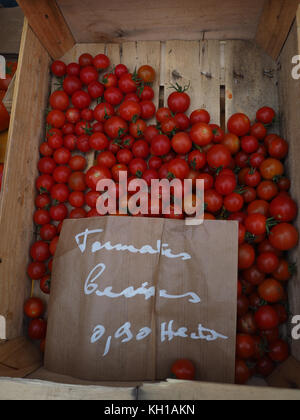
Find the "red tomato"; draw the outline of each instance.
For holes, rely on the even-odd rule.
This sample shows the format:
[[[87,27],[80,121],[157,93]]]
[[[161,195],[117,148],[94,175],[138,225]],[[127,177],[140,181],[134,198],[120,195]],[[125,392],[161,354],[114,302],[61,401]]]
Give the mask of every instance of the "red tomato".
[[[51,224],[47,224],[43,226],[42,226],[40,230],[40,235],[42,240],[45,241],[51,241],[57,234],[57,227]]]
[[[251,127],[251,124],[249,119],[246,115],[241,113],[237,113],[232,116],[229,120],[227,125],[228,127],[228,131],[240,137],[246,136],[250,131]]]
[[[162,156],[166,155],[170,152],[171,148],[171,142],[169,138],[167,136],[163,135],[159,135],[155,137],[154,137],[151,144],[151,153],[156,156]]]
[[[259,308],[255,315],[255,321],[257,325],[260,330],[269,330],[278,327],[279,323],[279,317],[277,313],[273,307],[267,305]]]
[[[111,139],[115,139],[123,137],[128,131],[128,126],[126,122],[121,118],[117,116],[113,116],[105,122],[105,124],[104,128],[105,132]]]
[[[95,68],[99,70],[103,70],[107,69],[110,65],[110,60],[106,55],[102,54],[98,54],[93,60],[93,64]]]
[[[50,293],[51,278],[48,274],[47,276],[44,276],[40,281],[40,288],[42,292],[49,295]]]
[[[190,152],[188,156],[188,161],[192,169],[197,170],[204,168],[207,162],[205,153],[198,150],[197,150]]]
[[[248,269],[254,264],[255,260],[255,251],[253,247],[249,244],[245,243],[246,244],[242,244],[239,248],[239,260],[238,267],[240,270],[244,270]]]
[[[193,111],[190,117],[191,126],[192,125],[194,125],[198,123],[204,123],[209,124],[211,119],[210,114],[204,109],[199,109],[201,110],[197,110]]]
[[[58,128],[62,128],[65,123],[66,118],[63,112],[58,110],[53,110],[51,111],[50,111],[47,117],[47,122],[51,127]]]
[[[95,109],[94,110],[94,117],[96,121],[104,123],[110,118],[115,115],[115,112],[113,106],[107,103],[102,103],[98,105],[97,105]]]
[[[289,196],[287,195],[279,195],[271,202],[270,207],[270,213],[272,217],[281,222],[292,222],[297,216],[298,210],[296,202]]]
[[[196,370],[194,365],[191,361],[183,359],[182,360],[178,360],[172,365],[171,372],[175,375],[176,379],[187,380],[195,380]]]
[[[90,66],[93,65],[93,58],[91,54],[85,53],[79,57],[79,65],[82,67]]]
[[[191,150],[193,145],[192,141],[190,137],[187,133],[183,132],[178,132],[172,139],[172,146],[175,152],[182,155],[189,153]]]
[[[119,79],[118,84],[119,87],[123,93],[127,94],[131,93],[135,93],[137,90],[137,85],[131,74],[127,73],[129,74],[125,74]]]
[[[239,334],[237,335],[236,348],[236,354],[239,359],[245,360],[249,359],[253,357],[255,352],[255,342],[252,336],[247,334]]]
[[[169,173],[172,178],[185,179],[186,179],[189,173],[190,169],[188,164],[185,160],[178,158],[176,158],[169,163],[168,168]]]
[[[108,138],[102,133],[94,133],[89,139],[89,144],[90,148],[96,150],[96,151],[100,151],[104,150],[108,148],[109,142]]]
[[[225,146],[221,145],[215,145],[208,151],[207,156],[207,162],[210,167],[214,169],[222,168],[226,168],[229,167],[231,160],[231,156],[230,152]]]
[[[156,75],[155,71],[152,67],[148,65],[144,65],[138,69],[138,73],[137,74],[139,79],[145,83],[153,83],[156,77]]]
[[[80,74],[80,65],[77,63],[69,63],[71,64],[67,65],[66,71],[69,76],[79,76]]]
[[[42,278],[45,275],[46,271],[46,267],[44,263],[42,262],[34,262],[28,265],[27,272],[28,276],[33,280],[38,280]]]
[[[257,121],[267,125],[272,124],[273,121],[276,115],[275,111],[272,108],[268,107],[263,107],[257,111],[256,118]]]
[[[277,303],[283,299],[285,294],[284,290],[282,286],[277,280],[270,278],[271,279],[267,279],[259,286],[258,291],[260,298],[269,303]]]
[[[74,94],[82,89],[82,84],[81,80],[77,77],[73,76],[67,76],[64,80],[63,84],[63,88],[66,93],[70,96],[74,95]],[[77,106],[73,103],[74,106],[76,107]]]
[[[257,265],[259,270],[264,273],[269,274],[270,274],[277,270],[277,269],[279,265],[279,259],[276,254],[275,254],[271,252],[266,252],[261,254],[260,254],[257,259]]]
[[[86,173],[85,180],[88,187],[93,190],[96,191],[98,182],[101,180],[106,179],[112,179],[112,176],[110,171],[107,167],[103,166],[95,166],[91,168],[90,168],[88,172]]]
[[[47,322],[41,319],[35,319],[31,321],[28,328],[28,335],[30,339],[35,340],[43,340],[46,336],[47,326]]]
[[[133,155],[137,158],[140,158],[147,159],[150,153],[150,151],[149,144],[144,140],[137,140],[134,144],[132,148]]]
[[[286,223],[282,223],[272,228],[269,237],[270,242],[272,246],[281,251],[288,251],[296,247],[298,243],[299,238],[299,234],[297,230],[293,225]]]
[[[207,124],[205,123],[198,123],[194,125],[193,125],[190,132],[190,136],[192,140],[196,145],[201,146],[205,146],[209,144],[213,141],[214,136],[212,128]]]
[[[177,91],[171,94],[168,99],[168,106],[169,108],[174,114],[179,113],[184,113],[189,109],[191,101],[189,96],[186,92],[185,94],[185,89],[178,87]]]
[[[24,305],[24,311],[25,315],[31,319],[35,319],[39,318],[43,315],[45,308],[42,300],[34,297],[27,300]]]
[[[270,351],[269,356],[273,361],[278,363],[282,363],[286,360],[287,360],[290,354],[289,347],[288,345],[285,341],[281,340],[277,340],[277,341],[271,344],[270,347]]]
[[[247,383],[250,379],[252,375],[250,370],[245,361],[241,360],[237,360],[236,363],[235,379],[235,383],[239,385],[243,385]]]
[[[75,107],[81,110],[88,108],[90,108],[89,107],[91,103],[91,99],[90,95],[86,92],[82,90],[78,90],[80,91],[76,91],[72,96],[72,102]]]
[[[110,169],[111,168],[117,163],[117,160],[115,156],[112,152],[108,151],[104,151],[97,156],[97,163],[99,166],[103,166],[102,165]]]
[[[86,169],[87,163],[86,158],[80,155],[76,155],[72,156],[69,162],[69,164],[70,168],[74,171],[84,171],[85,167]]]
[[[63,77],[66,73],[67,68],[65,64],[65,63],[59,60],[57,60],[52,63],[51,68],[52,73],[57,77]]]
[[[70,104],[69,103],[69,98],[67,94],[65,92],[61,91],[56,91],[55,93],[54,91],[50,97],[49,101],[52,108],[58,110],[62,111],[66,111],[68,108]]]
[[[88,86],[88,92],[90,96],[92,99],[96,99],[101,98],[104,94],[105,88],[103,84],[98,81],[92,81]]]
[[[38,241],[34,243],[31,248],[30,253],[31,256],[34,261],[43,262],[47,260],[50,256],[49,247],[47,243],[42,241]]]
[[[104,95],[105,101],[110,104],[114,106],[120,105],[124,97],[123,94],[119,88],[115,87],[109,87],[111,88],[106,89]]]

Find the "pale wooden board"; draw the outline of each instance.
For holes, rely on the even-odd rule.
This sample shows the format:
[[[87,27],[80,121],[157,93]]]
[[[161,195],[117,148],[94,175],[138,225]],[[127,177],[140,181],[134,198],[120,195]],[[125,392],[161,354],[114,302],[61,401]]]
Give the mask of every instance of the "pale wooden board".
[[[300,101],[300,80],[294,80],[291,74],[293,65],[291,61],[293,56],[300,54],[300,43],[297,34],[297,25],[295,23],[279,59],[279,91],[282,117],[281,124],[282,137],[286,138],[290,146],[289,157],[286,166],[292,182],[292,187],[291,191],[292,195],[297,202],[300,203],[300,183],[299,168],[300,146],[299,137],[300,139],[300,121],[299,117]],[[290,310],[292,315],[299,315],[300,311],[300,273],[298,269],[298,275],[293,278],[290,282],[289,289]],[[293,356],[300,361],[300,341],[293,341],[292,346]],[[299,247],[291,253],[291,260],[295,262],[299,259]],[[296,224],[300,230],[300,219],[299,215]]]
[[[58,0],[57,2],[77,42],[122,42],[126,40],[157,40],[184,39],[188,40],[211,39],[254,39],[263,6],[263,0],[226,0],[226,6],[222,0],[184,0],[154,0],[150,2],[146,0],[130,0],[126,1],[114,0],[107,1],[103,0]]]
[[[106,401],[113,400],[117,400],[128,401],[136,399],[136,388],[118,388],[81,385],[61,384],[44,381],[36,380],[0,378],[0,400],[67,400],[93,400],[97,401],[102,400]]]
[[[38,176],[37,164],[39,157],[39,145],[44,135],[44,117],[49,91],[49,56],[26,22],[25,23],[20,52],[19,64],[17,73],[8,143],[2,186],[0,208],[0,257],[2,261],[0,265],[1,288],[0,295],[0,314],[6,317],[7,331],[7,338],[14,338],[22,335],[23,313],[23,303],[30,293],[30,284],[26,272],[29,261],[29,250],[33,239],[34,225],[33,227],[34,198],[36,193],[34,181]],[[30,111],[27,109],[30,103]]]
[[[295,17],[297,9],[299,4],[299,0],[267,0],[265,3],[256,35],[256,41],[273,59],[277,59],[284,45]]]
[[[194,110],[202,108],[206,108],[211,115],[212,121],[216,124],[220,124],[220,41],[167,41],[165,48],[165,56],[163,80],[163,84],[165,87],[165,104],[166,106],[168,97],[174,90],[170,87],[176,83],[182,86],[191,85],[188,92],[191,97],[191,104],[188,115]]]
[[[300,400],[300,391],[296,390],[275,389],[269,388],[228,385],[224,385],[213,383],[207,383],[183,381],[169,380],[166,382],[162,382],[158,384],[145,384],[138,389],[138,400],[152,400],[193,401],[222,400],[227,401],[250,400]]]
[[[15,8],[0,8],[0,54],[18,54],[19,52],[21,39],[24,20],[24,16],[22,10],[17,7]]]
[[[225,79],[226,93],[225,97],[226,103],[226,123],[232,114],[239,112],[245,113],[254,122],[257,110],[263,106],[269,106],[273,108],[278,112],[279,107],[278,102],[277,75],[277,68],[276,64],[261,48],[256,46],[254,42],[250,41],[226,41],[225,46]]]
[[[3,99],[3,103],[5,106],[8,112],[11,113],[13,100],[14,91],[15,83],[16,76],[14,74],[14,76]]]

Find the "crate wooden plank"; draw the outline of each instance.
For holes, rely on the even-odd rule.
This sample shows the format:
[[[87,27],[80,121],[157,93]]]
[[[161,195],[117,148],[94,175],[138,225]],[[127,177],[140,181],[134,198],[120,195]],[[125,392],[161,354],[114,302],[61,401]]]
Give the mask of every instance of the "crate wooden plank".
[[[261,16],[256,36],[256,42],[275,60],[277,59],[284,45],[296,15],[297,9],[299,5],[299,0],[267,0],[264,5],[263,12]]]
[[[44,47],[53,59],[58,59],[74,46],[75,41],[71,32],[55,0],[54,1],[44,0],[18,0],[18,4],[22,9],[29,22],[29,24]]]
[[[22,9],[17,7],[13,8],[0,8],[0,54],[18,54],[19,52],[21,39],[24,20]]]
[[[14,76],[2,101],[6,108],[9,113],[11,113],[12,106],[13,100],[14,90],[15,84],[15,80],[16,76],[14,74]]]
[[[206,108],[211,115],[213,123],[220,124],[220,41],[167,41],[165,49],[164,78],[163,83],[165,87],[165,104],[167,104],[167,99],[170,93],[174,91],[171,86],[177,83],[184,87],[190,84],[189,93],[191,97],[191,102],[190,111],[201,108]]]
[[[228,385],[224,385],[213,383],[192,382],[186,381],[169,380],[158,384],[144,384],[138,391],[138,400],[173,400],[175,401],[182,400],[196,401],[217,400],[231,401],[244,400],[300,400],[300,391],[296,390],[281,390],[269,388]]]
[[[108,3],[104,0],[56,0],[77,42],[117,42],[143,40],[164,40],[176,39],[199,40],[205,37],[216,39],[254,39],[263,4],[262,0],[226,0],[226,8],[220,5],[220,0],[210,0],[209,2],[202,0],[154,0],[150,3],[146,0],[132,0],[126,1],[112,0]]]
[[[300,145],[299,141],[300,133],[299,117],[300,101],[300,80],[293,80],[292,73],[293,65],[291,60],[294,55],[300,54],[300,39],[297,34],[297,25],[295,23],[279,59],[279,93],[281,109],[281,131],[282,135],[289,143],[290,148],[289,155],[286,167],[292,182],[292,186],[291,191],[292,195],[299,204],[300,200],[300,186],[299,167]],[[300,309],[300,273],[298,269],[298,274],[289,282],[289,295],[290,309],[292,316],[299,315]],[[300,341],[294,340],[292,344],[292,350],[293,356],[300,361]],[[295,262],[299,257],[299,248],[291,252],[291,260]],[[300,229],[300,218],[299,214],[295,225]]]
[[[131,401],[136,399],[136,388],[115,388],[102,386],[61,384],[44,381],[36,380],[20,379],[0,378],[0,400],[43,400],[75,400],[92,400],[97,401],[102,400],[107,401],[112,400]]]
[[[300,362],[292,357],[290,357],[287,361],[277,367],[277,368],[273,373],[267,380],[268,384],[272,387],[280,388],[300,389]]]
[[[17,73],[8,143],[0,203],[0,276],[1,280],[0,289],[0,314],[6,318],[6,339],[22,336],[23,312],[24,300],[29,296],[31,285],[26,273],[26,268],[29,261],[29,249],[32,242],[34,229],[33,220],[35,188],[34,181],[38,175],[37,164],[39,157],[39,144],[44,135],[44,114],[46,107],[49,90],[49,71],[50,59],[48,54],[25,20],[21,45],[19,63]],[[27,109],[30,103],[30,111]]]
[[[225,84],[226,90],[225,101],[226,122],[233,113],[240,112],[247,114],[253,122],[256,116],[256,111],[263,106],[272,106],[277,112],[279,108],[278,101],[277,76],[277,67],[275,62],[259,47],[252,41],[226,41],[225,48]]]

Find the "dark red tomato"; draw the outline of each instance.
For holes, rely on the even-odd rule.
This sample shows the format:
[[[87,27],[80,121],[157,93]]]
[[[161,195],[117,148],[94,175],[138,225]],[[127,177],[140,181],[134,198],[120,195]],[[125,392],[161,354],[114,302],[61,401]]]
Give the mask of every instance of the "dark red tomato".
[[[96,191],[98,182],[104,179],[112,179],[112,176],[110,171],[107,167],[103,166],[95,166],[91,168],[90,168],[88,172],[86,173],[85,180],[88,187],[94,191]]]
[[[72,219],[79,219],[86,218],[87,216],[87,212],[82,208],[74,208],[70,213],[69,218]]]
[[[271,344],[270,347],[269,357],[275,362],[279,363],[283,363],[286,359],[287,360],[290,354],[289,346],[288,345],[285,341],[281,340],[277,340],[277,341]]]
[[[246,244],[242,244],[239,248],[239,259],[238,266],[239,270],[244,270],[248,269],[254,264],[255,260],[255,249],[250,244],[244,243]]]
[[[63,84],[63,88],[66,93],[70,96],[74,95],[74,94],[82,89],[82,84],[81,80],[77,77],[73,76],[67,76],[64,80]],[[75,106],[76,106],[74,103],[72,104]]]
[[[257,187],[261,181],[261,175],[259,171],[255,168],[249,168],[245,173],[245,182],[247,186],[252,187]]]
[[[118,85],[118,80],[115,74],[111,73],[108,73],[104,75],[102,83],[103,83],[106,88],[107,89],[113,87],[117,87]]]
[[[132,151],[134,155],[136,158],[140,158],[147,159],[148,155],[149,157],[150,151],[149,144],[144,140],[139,140],[135,142],[132,148]]]
[[[50,246],[50,251],[52,255],[53,256],[54,256],[56,251],[59,239],[59,236],[57,236],[51,241]]]
[[[188,161],[192,169],[197,170],[204,168],[207,162],[205,153],[198,150],[197,150],[190,152],[188,156]]]
[[[130,162],[133,158],[133,154],[130,150],[126,149],[121,149],[117,154],[117,161],[122,164],[127,165],[129,165]],[[138,157],[142,157],[140,156],[135,156]],[[107,166],[106,164],[105,166]]]
[[[66,117],[67,121],[73,124],[79,123],[81,115],[79,110],[75,108],[69,108],[66,113]]]
[[[55,160],[50,157],[44,157],[39,160],[38,165],[39,172],[43,174],[47,174],[51,175],[55,169],[56,168],[56,164]]]
[[[113,106],[109,104],[105,103],[100,103],[102,104],[97,105],[95,109],[94,110],[94,117],[96,121],[104,123],[110,118],[114,116],[115,114],[115,112]]]
[[[66,73],[67,68],[65,64],[65,63],[59,60],[57,60],[52,63],[51,68],[52,73],[57,77],[63,77]]]
[[[42,292],[49,295],[50,294],[51,278],[49,275],[45,275],[40,281],[40,288]]]
[[[276,197],[279,191],[277,185],[272,181],[262,181],[257,188],[257,194],[260,199],[267,201],[269,201]]]
[[[74,124],[69,123],[67,122],[62,128],[62,133],[65,135],[70,135],[74,133],[75,129]],[[93,113],[92,114],[93,116]]]
[[[271,279],[267,279],[259,286],[258,291],[260,298],[269,303],[277,303],[283,299],[285,294],[284,290],[281,284],[277,280],[273,279],[269,278]]]
[[[51,224],[47,224],[43,226],[42,226],[40,230],[40,236],[43,241],[51,241],[57,234],[57,227]]]
[[[133,79],[132,75],[128,73],[129,74],[124,74],[119,80],[118,85],[122,92],[126,94],[133,93],[135,93],[137,90],[137,85],[135,81]]]
[[[130,93],[126,95],[125,95],[124,99],[124,103],[126,101],[130,101],[138,103],[142,102],[141,101],[141,100],[137,93]]]
[[[222,144],[227,147],[232,155],[236,155],[239,152],[240,148],[240,141],[239,137],[232,133],[227,133],[224,137]]]
[[[123,64],[120,64],[115,67],[115,74],[119,80],[123,75],[130,73],[129,72],[129,71],[127,67]]]
[[[72,156],[69,162],[69,164],[70,168],[74,171],[84,171],[87,165],[87,163],[86,158],[80,155],[75,155],[73,156]]]
[[[183,132],[178,132],[172,139],[172,147],[173,149],[177,154],[184,155],[190,152],[192,148],[193,144],[191,139],[189,135],[187,133]]]
[[[198,175],[197,179],[205,181],[204,182],[204,190],[207,191],[213,188],[214,184],[214,180],[213,176],[207,173],[202,173]]]
[[[257,111],[256,118],[257,121],[262,123],[266,125],[272,124],[274,119],[276,115],[275,111],[272,108],[268,107],[263,107]]]
[[[48,142],[43,142],[40,147],[39,150],[41,155],[45,157],[50,157],[52,156],[54,151],[53,150],[50,146]]]
[[[251,131],[250,134],[255,137],[259,140],[264,140],[267,135],[267,130],[263,123],[256,123],[251,127]]]
[[[90,95],[86,92],[82,90],[78,90],[80,91],[76,91],[72,96],[72,102],[75,107],[81,110],[88,108],[90,108],[89,107],[91,103],[91,99]]]
[[[282,163],[278,160],[273,158],[268,158],[261,164],[260,169],[261,174],[264,179],[268,180],[272,180],[276,177],[281,177],[284,173],[284,167]]]
[[[212,189],[210,189],[205,191],[205,200],[206,208],[207,212],[212,213],[216,213],[220,211],[223,205],[223,197],[216,191]]]
[[[94,133],[98,132],[102,132],[103,134],[104,130],[104,124],[100,122],[96,122],[92,125],[92,129]]]
[[[265,279],[265,274],[258,269],[257,265],[253,265],[248,269],[244,271],[243,272],[243,278],[249,283],[254,286],[257,286],[261,284]]]
[[[174,135],[179,129],[175,118],[174,117],[170,117],[172,118],[166,119],[161,123],[161,131],[165,134],[170,135]]]
[[[70,192],[66,184],[56,184],[52,187],[51,191],[51,195],[52,199],[58,202],[63,203],[67,201],[68,201],[68,199]]]
[[[48,124],[52,127],[57,128],[61,128],[64,126],[66,118],[63,112],[58,110],[53,110],[52,112],[51,110],[47,116],[47,124]]]
[[[156,113],[156,118],[158,123],[162,123],[163,121],[167,119],[172,118],[172,113],[170,109],[168,108],[159,108]]]
[[[51,202],[50,196],[49,195],[44,193],[45,194],[41,194],[37,195],[36,199],[35,200],[35,204],[38,209],[43,209],[47,207]]]
[[[237,314],[239,318],[247,314],[249,310],[250,302],[248,298],[243,293],[242,296],[239,297],[237,303]]]
[[[292,275],[293,275],[294,269],[292,265],[290,265],[288,261],[284,259],[280,259],[279,262],[277,269],[273,272],[273,277],[277,280],[282,281],[280,282],[285,282],[289,281]]]
[[[45,275],[46,271],[46,267],[44,263],[42,262],[34,262],[30,263],[27,269],[27,273],[31,280],[38,280],[42,278]]]
[[[245,222],[245,226],[248,232],[254,235],[261,235],[265,233],[266,233],[267,225],[267,219],[264,215],[260,214],[251,214],[246,218]]]
[[[222,128],[218,125],[214,124],[210,124],[210,126],[212,129],[214,137],[213,140],[214,143],[218,144],[223,142],[225,135],[225,134]]]
[[[174,114],[179,113],[184,113],[189,109],[191,102],[189,95],[186,93],[181,89],[171,94],[168,99],[168,106],[169,108]]]
[[[83,68],[82,68],[80,72],[80,79],[83,83],[85,85],[89,85],[90,83],[98,81],[98,77],[99,77],[98,73],[95,67],[91,66],[87,66]]]
[[[283,305],[285,304],[278,303],[274,305],[274,309],[275,309],[279,317],[279,323],[282,324],[286,324],[288,320],[289,316],[289,315],[285,306]],[[287,295],[286,294],[284,290],[284,295],[283,300],[286,300]]]
[[[222,168],[226,168],[229,167],[231,160],[231,156],[230,152],[225,146],[221,145],[215,145],[208,151],[207,156],[207,162],[210,167],[214,169]]]
[[[101,194],[99,192],[95,191],[89,191],[85,196],[85,201],[87,205],[91,208],[96,208],[98,198],[99,198]]]
[[[242,169],[247,167],[249,163],[249,157],[244,151],[240,152],[235,156],[235,160],[237,167],[241,168]]]
[[[235,377],[235,383],[238,385],[243,385],[247,383],[251,378],[252,374],[250,370],[245,361],[241,360],[236,360]]]
[[[92,129],[91,126],[90,122],[85,121],[81,121],[77,123],[75,127],[75,132],[77,136],[85,135],[85,134],[89,135]]]
[[[153,139],[158,135],[159,135],[159,132],[155,125],[154,127],[152,124],[152,126],[148,126],[144,133],[145,140],[150,144],[151,144]]]
[[[279,317],[277,313],[273,307],[268,305],[259,308],[255,314],[255,320],[256,324],[260,330],[268,330],[273,329],[278,327],[279,323]]]
[[[74,191],[85,191],[86,187],[85,178],[85,174],[81,172],[77,171],[78,172],[73,172],[69,178],[68,184],[70,189]]]
[[[30,339],[35,340],[41,340],[45,339],[46,335],[47,327],[47,323],[45,320],[39,319],[33,319],[30,323],[28,329],[28,335]]]
[[[47,260],[50,256],[49,247],[47,243],[42,241],[37,241],[31,246],[30,253],[31,256],[34,261],[43,262]]]
[[[89,144],[90,148],[95,150],[98,151],[102,151],[108,148],[109,142],[108,138],[102,133],[94,133],[89,139]]]
[[[281,222],[292,222],[297,216],[298,210],[296,202],[288,195],[279,195],[271,202],[270,207],[270,213],[272,217]]]
[[[190,136],[192,140],[196,145],[201,146],[201,147],[206,146],[212,142],[214,137],[213,131],[211,127],[208,124],[204,123],[198,123],[194,125],[193,125],[190,132]]]
[[[54,160],[57,164],[62,165],[68,164],[71,158],[71,154],[69,149],[65,148],[60,148],[55,151],[53,157]]]
[[[255,200],[248,205],[247,211],[249,215],[256,214],[260,214],[266,217],[270,216],[269,215],[269,203],[263,200]]]
[[[254,188],[247,186],[246,185],[243,189],[243,193],[242,193],[244,200],[244,202],[248,204],[256,200],[257,196],[256,190]]]
[[[140,102],[141,110],[141,118],[145,120],[149,120],[149,119],[153,118],[156,112],[156,108],[153,102],[151,101],[142,101]],[[177,125],[177,122],[176,123]]]
[[[59,135],[56,134],[50,137],[49,136],[48,142],[49,146],[53,149],[55,149],[55,150],[60,148],[63,147],[64,141],[63,137]]]
[[[269,274],[270,274],[277,270],[277,269],[279,265],[279,258],[274,253],[270,252],[266,252],[259,255],[257,259],[257,265],[259,270],[264,273]]]
[[[32,319],[40,318],[43,314],[45,310],[44,302],[40,299],[34,297],[27,300],[24,305],[24,309],[25,315]]]
[[[190,126],[190,119],[186,116],[187,115],[183,113],[179,113],[174,116],[176,117],[174,117],[179,128],[179,130],[184,131],[188,130],[188,129]]]
[[[250,131],[251,129],[251,124],[249,119],[246,115],[241,113],[237,113],[232,116],[229,120],[227,125],[228,129],[228,131],[240,137],[246,136]]]
[[[128,126],[126,122],[121,118],[117,116],[113,116],[108,120],[105,123],[104,129],[106,134],[112,139],[115,139],[123,137],[128,131]]]
[[[159,175],[157,171],[153,169],[147,169],[144,173],[142,178],[146,181],[149,187],[151,187],[151,184],[152,180],[157,180],[159,179]]]
[[[173,375],[175,375],[176,379],[183,380],[195,380],[196,370],[194,365],[191,361],[183,359],[181,360],[177,360],[172,366],[171,371]]]
[[[106,55],[102,54],[98,54],[93,60],[93,64],[95,68],[99,70],[103,70],[107,69],[110,65],[110,60]]]
[[[257,330],[257,328],[255,322],[254,315],[252,312],[248,312],[247,314],[242,317],[238,319],[238,332],[244,334],[248,334],[252,335],[256,334]]]
[[[115,156],[112,152],[108,151],[104,151],[97,156],[97,163],[99,166],[103,166],[102,165],[110,169],[111,168],[117,163],[117,160]]]
[[[144,87],[141,93],[140,92],[140,97],[141,101],[151,101],[153,100],[155,95],[154,92],[153,88],[149,86],[144,86]]]
[[[69,76],[77,76],[77,78],[80,74],[80,65],[77,63],[69,63],[71,64],[67,65],[67,69],[66,71]]]
[[[270,344],[271,343],[278,340],[280,335],[279,329],[278,327],[273,329],[268,330],[264,330],[260,332],[260,336]]]
[[[128,173],[128,169],[127,165],[118,163],[120,164],[118,164],[114,165],[111,170],[113,180],[116,182],[119,182],[120,180],[120,178],[121,172],[125,172]]]
[[[297,230],[293,225],[286,223],[282,223],[272,228],[269,237],[270,242],[272,246],[281,251],[288,251],[296,247],[298,243],[299,238],[299,234]]]
[[[239,359],[245,360],[249,359],[253,357],[255,352],[255,342],[252,336],[247,334],[239,334],[237,335],[236,344],[236,354]]]
[[[65,204],[61,203],[57,205],[51,207],[49,212],[52,219],[59,222],[65,219],[68,215],[68,210]]]
[[[248,154],[250,154],[254,153],[258,150],[259,144],[259,143],[256,137],[252,136],[244,136],[241,140],[241,146],[244,151]]]
[[[36,182],[36,186],[37,190],[41,193],[44,193],[49,192],[54,184],[54,180],[52,176],[50,175],[44,174],[37,178]]]
[[[269,155],[273,158],[281,160],[285,158],[287,156],[289,149],[289,144],[283,139],[279,137],[276,138],[270,142],[268,149]]]
[[[129,165],[129,169],[130,173],[134,176],[136,176],[139,178],[141,178],[146,170],[147,170],[147,164],[144,159],[142,159],[136,158],[131,161]]]
[[[137,119],[141,116],[142,110],[140,104],[133,101],[124,101],[121,105],[119,109],[119,111],[120,117],[129,122],[133,121],[134,118]]]
[[[168,167],[169,173],[171,178],[175,178],[182,179],[182,180],[186,179],[189,173],[190,169],[188,164],[185,160],[178,158],[176,158],[170,162]]]
[[[94,114],[93,116],[93,110],[92,110],[88,108],[81,111],[81,118],[82,120],[90,122],[93,121]]]
[[[93,64],[93,58],[91,54],[85,53],[79,57],[79,64],[81,67],[92,66]]]
[[[97,99],[103,96],[104,94],[105,88],[103,84],[98,81],[92,81],[88,86],[88,92],[91,98],[96,99]]]
[[[226,210],[232,213],[238,212],[243,209],[244,203],[244,199],[242,195],[237,193],[234,193],[233,191],[233,193],[226,196],[224,200],[224,206]]]
[[[34,214],[33,219],[36,225],[41,226],[43,226],[49,224],[51,220],[50,216],[48,211],[44,209],[38,209]]]
[[[163,135],[158,135],[152,140],[151,147],[151,153],[156,156],[162,156],[166,155],[170,152],[171,148],[171,142],[169,138],[167,136]]]
[[[276,182],[281,192],[282,191],[289,191],[291,187],[291,181],[286,177],[280,177],[280,178],[276,180]]]
[[[124,96],[120,89],[119,89],[116,87],[111,87],[105,90],[104,97],[106,102],[114,106],[120,105],[120,104],[122,101]]]
[[[149,169],[152,169],[158,171],[161,167],[163,163],[161,158],[159,157],[154,156],[150,158],[148,163]]]
[[[67,94],[65,92],[61,91],[56,91],[51,94],[49,101],[52,108],[56,110],[65,111],[68,109],[69,105],[69,98]]]
[[[191,126],[192,125],[194,125],[198,123],[204,123],[209,124],[211,119],[211,117],[209,113],[204,109],[201,109],[193,111],[190,117]]]
[[[245,242],[246,236],[246,229],[243,225],[239,223],[239,228],[238,241],[239,245],[241,245]],[[227,211],[229,211],[227,207],[229,205],[226,203],[226,199],[225,198],[224,202],[224,206]],[[230,197],[229,195],[228,197]]]
[[[267,378],[268,377],[272,374],[275,369],[275,365],[272,361],[268,356],[264,356],[263,358],[259,359],[256,365],[256,369],[257,373]]]
[[[225,196],[229,195],[233,193],[237,186],[237,182],[235,177],[234,176],[223,174],[225,175],[219,175],[216,179],[215,184],[215,188],[218,193],[224,196]]]

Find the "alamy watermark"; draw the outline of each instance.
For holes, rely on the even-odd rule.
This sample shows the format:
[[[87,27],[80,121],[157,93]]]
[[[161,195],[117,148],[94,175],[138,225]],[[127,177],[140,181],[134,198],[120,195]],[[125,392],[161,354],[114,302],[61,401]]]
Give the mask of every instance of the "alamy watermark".
[[[0,55],[0,79],[6,79],[6,61],[4,56]]]
[[[293,67],[292,74],[292,78],[295,80],[299,80],[300,78],[300,55],[297,55],[292,58],[292,64],[295,64],[295,67]]]

